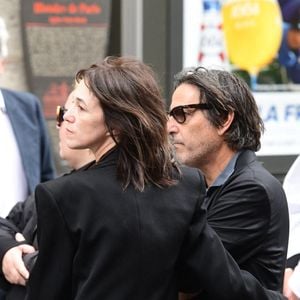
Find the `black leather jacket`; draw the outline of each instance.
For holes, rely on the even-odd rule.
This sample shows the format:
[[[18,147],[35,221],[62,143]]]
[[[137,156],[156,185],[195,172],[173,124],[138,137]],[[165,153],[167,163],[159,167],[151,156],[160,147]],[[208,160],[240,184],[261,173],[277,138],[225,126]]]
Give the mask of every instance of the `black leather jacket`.
[[[20,244],[28,244],[33,245],[37,250],[36,233],[36,227],[37,221],[36,210],[35,206],[34,195],[30,195],[24,202],[20,202],[16,204],[10,212],[6,219],[0,218],[0,258],[2,262],[4,254],[11,248],[16,246]],[[1,267],[0,285],[2,289],[7,290],[6,299],[20,300],[25,298],[26,292],[25,287],[16,285],[12,285],[8,283],[5,279]],[[25,255],[23,259],[28,270],[31,271],[37,256],[38,251],[34,252],[36,253]],[[17,232],[21,232],[25,238],[25,242],[17,242],[15,239],[15,235]]]
[[[223,182],[208,189],[206,198],[208,222],[218,234],[226,248],[237,262],[242,269],[246,270],[256,277],[264,286],[272,290],[278,291],[282,291],[283,276],[285,267],[288,241],[289,225],[288,211],[286,198],[280,182],[271,175],[262,165],[257,159],[254,151],[244,150],[239,155],[236,162],[233,173]]]

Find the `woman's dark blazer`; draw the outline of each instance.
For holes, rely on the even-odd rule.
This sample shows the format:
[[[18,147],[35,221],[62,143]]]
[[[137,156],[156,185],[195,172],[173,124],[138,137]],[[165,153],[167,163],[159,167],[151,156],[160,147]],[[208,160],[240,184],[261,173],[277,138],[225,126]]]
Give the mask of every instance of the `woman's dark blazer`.
[[[85,171],[77,173],[38,185],[36,192],[36,201],[38,216],[38,232],[39,254],[28,283],[28,300],[67,300],[71,299],[104,300],[157,300],[178,299],[178,289],[193,292],[203,288],[211,299],[281,299],[280,295],[262,289],[259,283],[248,273],[241,272],[233,260],[225,251],[217,236],[206,223],[205,212],[201,207],[205,191],[204,182],[198,171],[191,169],[182,169],[183,175],[176,185],[169,188],[161,188],[148,185],[143,192],[139,192],[130,187],[124,191],[116,175],[116,164],[119,153],[117,148],[108,155],[98,164]]]

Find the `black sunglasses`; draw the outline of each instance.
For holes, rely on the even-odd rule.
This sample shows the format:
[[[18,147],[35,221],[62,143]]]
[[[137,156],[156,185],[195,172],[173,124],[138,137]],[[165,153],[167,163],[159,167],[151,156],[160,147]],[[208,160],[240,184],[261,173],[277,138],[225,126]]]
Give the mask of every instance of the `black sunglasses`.
[[[176,121],[177,123],[182,124],[186,121],[186,117],[187,111],[186,113],[185,109],[193,109],[198,110],[196,109],[202,110],[206,110],[211,109],[211,106],[209,104],[205,103],[199,103],[197,104],[192,104],[179,106],[175,107],[170,111],[169,110],[168,115],[173,117]]]
[[[56,111],[56,118],[57,126],[60,127],[62,122],[64,121],[64,117],[63,119],[65,112],[68,110],[63,107],[65,106],[57,106]]]

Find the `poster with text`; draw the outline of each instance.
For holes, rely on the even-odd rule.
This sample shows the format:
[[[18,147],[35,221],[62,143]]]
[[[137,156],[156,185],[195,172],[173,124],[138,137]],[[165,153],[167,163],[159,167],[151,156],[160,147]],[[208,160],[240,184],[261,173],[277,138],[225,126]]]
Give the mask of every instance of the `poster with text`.
[[[243,78],[248,84],[253,92],[266,128],[262,140],[262,147],[258,155],[296,155],[300,153],[300,8],[300,1],[284,0],[200,0],[196,1],[184,0],[183,21],[183,67],[203,66],[209,68],[225,69]],[[291,42],[291,34],[295,34]]]
[[[46,118],[55,118],[56,105],[63,105],[72,88],[74,81],[74,77],[77,71],[83,68],[87,68],[93,63],[105,57],[109,34],[109,25],[111,5],[111,1],[105,0],[74,0],[70,1],[64,0],[27,0],[21,2],[21,15],[23,32],[22,33],[26,68],[28,81],[32,92],[36,94],[42,101]]]

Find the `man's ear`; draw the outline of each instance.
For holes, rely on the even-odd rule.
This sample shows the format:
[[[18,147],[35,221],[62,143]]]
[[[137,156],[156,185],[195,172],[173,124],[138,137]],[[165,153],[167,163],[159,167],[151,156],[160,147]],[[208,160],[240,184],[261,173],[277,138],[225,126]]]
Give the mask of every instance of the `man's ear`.
[[[224,134],[228,129],[231,125],[233,121],[234,117],[234,113],[232,110],[230,113],[229,111],[227,118],[224,122],[222,126],[220,128],[219,127],[217,131],[220,136]]]

